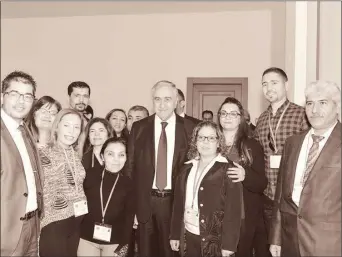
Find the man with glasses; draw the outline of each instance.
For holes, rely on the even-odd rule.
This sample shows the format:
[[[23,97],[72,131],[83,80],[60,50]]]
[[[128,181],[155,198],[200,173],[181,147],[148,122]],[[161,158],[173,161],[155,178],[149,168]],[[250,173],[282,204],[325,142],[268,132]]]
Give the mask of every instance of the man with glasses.
[[[31,135],[23,120],[30,110],[35,99],[36,83],[30,75],[20,71],[16,71],[11,73],[3,80],[1,98],[2,105],[1,110],[1,256],[38,256],[38,243],[39,221],[38,217],[42,211],[42,179],[43,177],[36,147]]]
[[[292,135],[297,134],[309,128],[309,125],[306,117],[304,108],[289,101],[287,97],[288,85],[288,79],[286,74],[282,69],[275,67],[271,67],[263,72],[262,79],[262,87],[265,98],[270,104],[266,111],[263,112],[258,119],[255,131],[255,137],[263,147],[265,155],[265,169],[268,182],[267,188],[264,192],[264,219],[268,235],[269,233],[275,194],[279,166],[285,140]]]

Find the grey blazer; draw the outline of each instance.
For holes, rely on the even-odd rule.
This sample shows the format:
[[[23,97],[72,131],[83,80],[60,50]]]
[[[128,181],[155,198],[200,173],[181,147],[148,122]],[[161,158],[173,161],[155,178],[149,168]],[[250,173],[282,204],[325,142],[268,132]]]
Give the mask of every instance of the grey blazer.
[[[18,243],[23,225],[23,221],[19,219],[25,215],[28,191],[24,169],[20,154],[12,137],[1,118],[1,256],[11,256],[15,249]],[[28,131],[28,128],[24,125],[30,140],[30,147],[27,146],[31,161],[33,158],[36,162],[32,164],[37,171],[35,175],[36,188],[37,192],[38,208],[39,212],[42,213],[42,191],[43,175],[36,147],[31,135]],[[36,228],[39,232],[39,221]]]

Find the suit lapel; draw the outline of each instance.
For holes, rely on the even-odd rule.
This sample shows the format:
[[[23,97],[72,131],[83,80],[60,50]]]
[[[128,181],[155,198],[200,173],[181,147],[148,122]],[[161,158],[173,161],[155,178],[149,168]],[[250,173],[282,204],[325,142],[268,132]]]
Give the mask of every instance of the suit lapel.
[[[302,145],[305,137],[308,132],[307,130],[307,132],[299,136],[298,137],[298,142],[297,140],[295,141],[296,143],[289,146],[291,150],[292,153],[293,151],[293,160],[289,159],[288,162],[289,167],[288,170],[290,173],[289,175],[288,173],[289,179],[289,195],[291,199],[293,190],[295,177],[298,160]]]
[[[155,154],[156,156],[155,147],[155,128],[154,123],[155,119],[155,115],[156,114],[152,115],[147,126],[146,127],[146,150],[147,150],[146,154],[149,155],[150,155],[151,166],[153,167],[153,171],[155,171]]]
[[[338,123],[333,130],[327,141],[321,151],[318,157],[316,162],[313,167],[304,185],[303,192],[305,187],[315,175],[321,169],[324,164],[331,156],[335,151],[335,149],[341,146],[341,125],[342,124]]]
[[[21,156],[17,147],[10,133],[7,128],[2,119],[1,120],[1,137],[5,138],[4,139],[4,140],[10,149],[13,149],[9,151],[16,156],[15,159],[18,163],[19,164],[23,167],[23,165],[22,161]],[[25,178],[26,180],[26,175]]]
[[[172,169],[173,173],[174,171],[177,166],[177,162],[182,144],[183,143],[184,133],[184,124],[183,120],[180,116],[176,115],[176,119],[175,134],[175,144],[173,158]]]

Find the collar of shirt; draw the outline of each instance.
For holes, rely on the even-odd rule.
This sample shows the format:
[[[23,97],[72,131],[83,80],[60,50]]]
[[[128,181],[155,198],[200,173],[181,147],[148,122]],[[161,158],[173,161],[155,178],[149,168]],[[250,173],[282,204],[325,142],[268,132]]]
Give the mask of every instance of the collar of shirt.
[[[171,116],[168,120],[164,121],[168,123],[168,125],[173,124],[177,123],[176,122],[176,116],[174,112],[173,112]],[[159,124],[160,126],[161,122],[163,122],[156,114],[155,116],[155,124]]]
[[[21,123],[19,123],[7,114],[3,109],[2,107],[1,109],[1,118],[2,118],[4,123],[10,132],[11,131],[15,131],[17,130],[19,126],[23,124],[23,120]]]
[[[286,100],[278,109],[276,113],[277,116],[279,114],[277,113],[282,113],[285,108],[289,102],[289,101],[287,98]],[[272,113],[272,108],[271,103],[268,108],[267,107],[268,112],[272,114],[273,112]]]
[[[336,121],[325,133],[321,135],[322,137],[323,135],[324,139],[322,139],[321,143],[324,145],[326,141],[327,141],[336,125],[338,122]],[[315,136],[314,129],[315,128],[312,128],[309,130],[309,134],[308,132],[307,136],[310,140],[312,134],[314,134]]]
[[[185,113],[184,112],[178,115],[184,118],[185,117]]]
[[[219,153],[212,161],[213,164],[215,162],[228,163],[228,160]],[[185,162],[185,164],[190,164],[190,163],[194,165],[198,163],[199,161],[199,159],[195,158],[197,159],[188,160],[190,161]]]

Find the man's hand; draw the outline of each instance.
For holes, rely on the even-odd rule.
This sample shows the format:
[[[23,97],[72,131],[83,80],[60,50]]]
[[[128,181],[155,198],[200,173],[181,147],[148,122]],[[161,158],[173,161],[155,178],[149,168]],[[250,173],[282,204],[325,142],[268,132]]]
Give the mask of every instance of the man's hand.
[[[273,257],[280,257],[281,251],[281,246],[276,245],[272,245],[271,243],[270,248],[271,249],[269,249]]]
[[[240,165],[235,162],[232,163],[238,167],[235,167],[229,168],[226,174],[227,174],[229,178],[231,178],[234,183],[243,181],[245,178],[245,169]]]
[[[180,241],[178,240],[170,240],[170,245],[172,250],[175,251],[179,251],[179,249]]]
[[[232,255],[235,253],[232,251],[222,249],[221,252],[223,257],[227,257]]]

